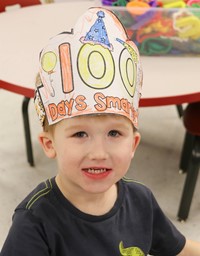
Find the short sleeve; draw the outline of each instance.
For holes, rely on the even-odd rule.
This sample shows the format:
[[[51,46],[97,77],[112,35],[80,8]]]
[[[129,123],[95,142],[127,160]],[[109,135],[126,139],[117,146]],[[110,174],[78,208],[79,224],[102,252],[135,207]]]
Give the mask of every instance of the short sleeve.
[[[37,218],[32,215],[30,211],[24,211],[18,210],[15,214],[13,218],[13,222],[7,237],[0,254],[2,256],[49,256],[50,254],[47,244],[45,240],[45,233],[42,222],[40,222]]]
[[[152,196],[153,218],[153,228],[152,241],[152,245],[150,253],[151,255],[160,256],[173,256],[179,254],[182,250],[184,246],[186,241],[185,237],[181,234],[169,219],[164,215],[153,195]]]

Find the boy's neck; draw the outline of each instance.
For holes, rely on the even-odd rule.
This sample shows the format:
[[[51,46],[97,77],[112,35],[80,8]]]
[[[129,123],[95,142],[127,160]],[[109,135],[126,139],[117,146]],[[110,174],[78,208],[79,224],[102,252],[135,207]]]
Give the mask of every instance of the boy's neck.
[[[66,188],[63,183],[63,182],[57,174],[56,179],[56,181],[57,185],[62,193],[76,208],[85,213],[88,214],[96,216],[100,216],[105,214],[109,212],[113,207],[117,199],[118,193],[118,191],[117,184],[112,185],[109,190],[103,193],[95,194],[87,193],[83,194],[83,193],[76,194],[66,190]]]

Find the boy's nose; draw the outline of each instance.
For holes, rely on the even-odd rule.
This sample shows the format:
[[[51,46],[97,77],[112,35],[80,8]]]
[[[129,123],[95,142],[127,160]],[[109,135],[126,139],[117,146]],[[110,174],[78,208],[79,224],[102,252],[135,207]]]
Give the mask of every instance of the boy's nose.
[[[91,144],[89,155],[90,159],[93,160],[103,160],[107,159],[109,154],[108,153],[108,147],[107,147],[105,142],[100,139],[95,139],[97,140],[94,140]]]

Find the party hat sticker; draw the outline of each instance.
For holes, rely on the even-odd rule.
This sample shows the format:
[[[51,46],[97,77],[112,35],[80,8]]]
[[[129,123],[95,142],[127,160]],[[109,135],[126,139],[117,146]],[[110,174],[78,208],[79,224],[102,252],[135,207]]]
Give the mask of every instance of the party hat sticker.
[[[44,122],[44,118],[47,118],[49,125],[54,124],[64,119],[82,115],[111,113],[125,116],[130,119],[136,128],[138,124],[138,106],[141,92],[142,80],[142,70],[137,48],[133,42],[129,40],[123,26],[115,15],[111,11],[101,8],[90,8],[78,21],[71,33],[64,32],[51,39],[49,43],[42,51],[40,57],[40,76],[42,81],[42,85],[36,88],[36,99],[35,103],[38,111],[41,107],[41,113],[38,114],[42,123]]]

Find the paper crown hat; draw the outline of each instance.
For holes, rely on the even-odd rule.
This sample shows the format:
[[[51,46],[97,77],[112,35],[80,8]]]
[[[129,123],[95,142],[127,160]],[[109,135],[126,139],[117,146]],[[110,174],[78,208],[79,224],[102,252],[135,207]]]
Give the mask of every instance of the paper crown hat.
[[[142,70],[140,62],[138,50],[134,43],[128,39],[126,32],[124,28],[116,16],[110,11],[103,8],[90,8],[77,22],[72,32],[64,32],[52,38],[47,46],[42,51],[40,55],[39,66],[39,71],[42,83],[37,88],[35,94],[35,104],[38,115],[43,125],[46,117],[50,126],[64,119],[82,115],[111,113],[125,116],[130,119],[136,129],[138,125],[138,106],[141,92],[142,80]]]

